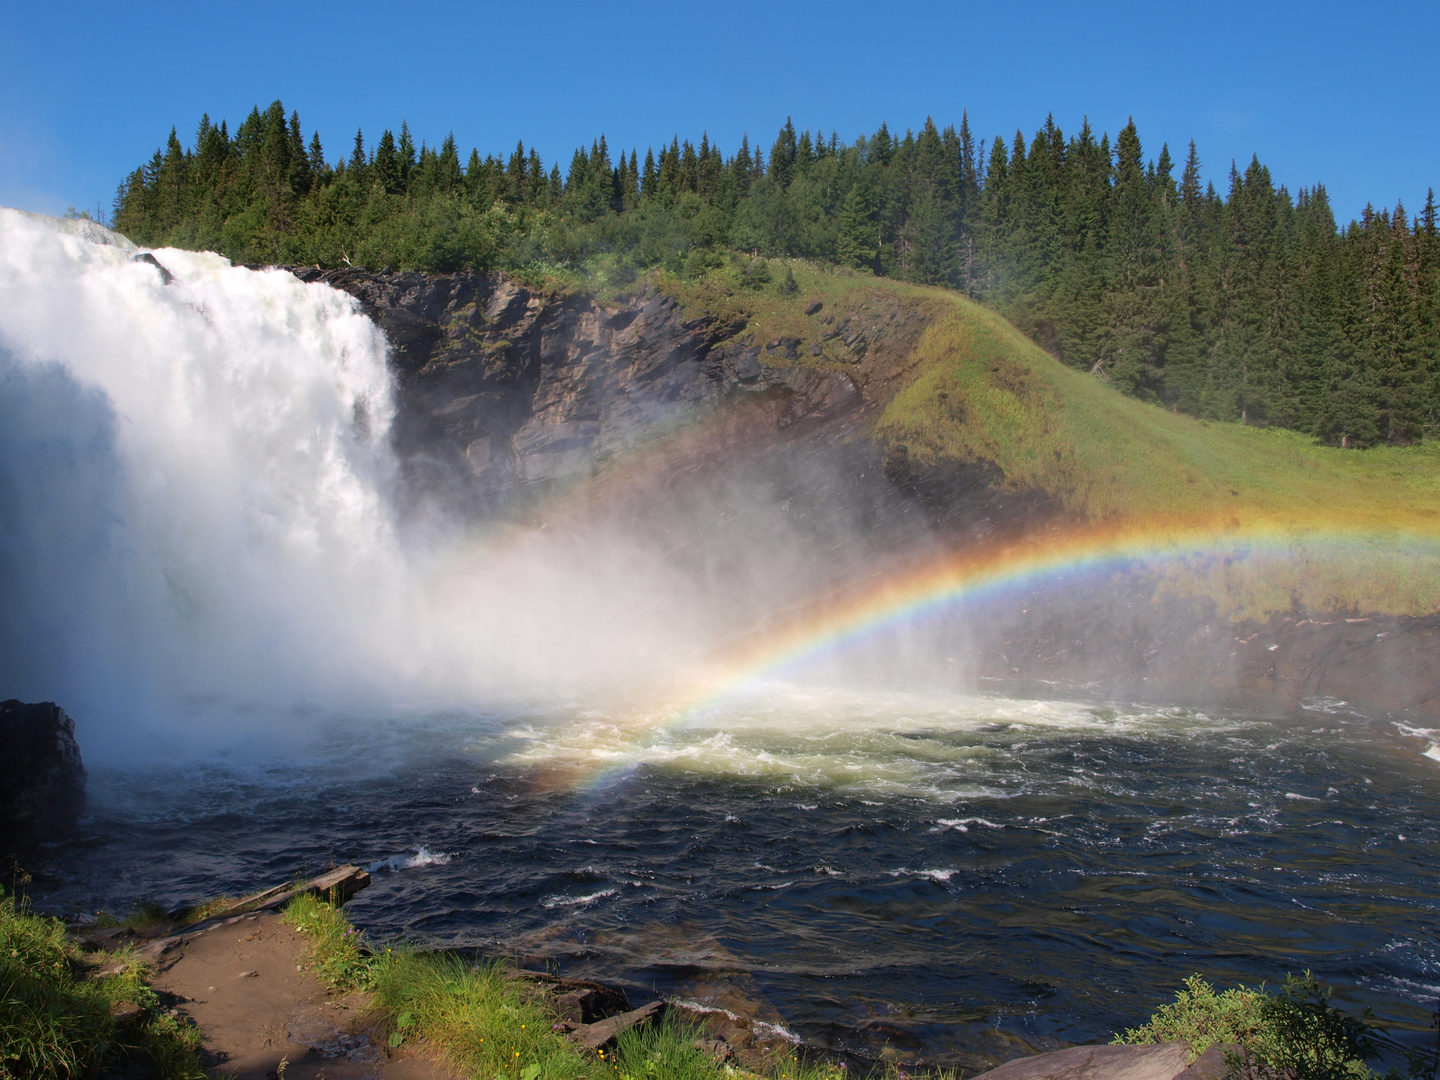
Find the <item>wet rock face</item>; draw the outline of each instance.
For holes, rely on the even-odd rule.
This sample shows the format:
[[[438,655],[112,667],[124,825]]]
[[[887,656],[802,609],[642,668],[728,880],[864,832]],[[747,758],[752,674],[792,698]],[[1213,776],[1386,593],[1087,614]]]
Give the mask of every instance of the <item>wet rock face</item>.
[[[55,703],[26,704],[14,699],[0,702],[0,823],[12,837],[24,833],[40,833],[72,821],[84,806],[85,772],[74,736],[73,720]]]
[[[738,404],[766,412],[771,430],[844,417],[865,404],[850,375],[811,368],[778,367],[760,362],[760,348],[736,339],[745,325],[702,319],[686,321],[676,301],[650,289],[611,307],[589,297],[541,295],[512,280],[475,274],[378,273],[357,269],[328,271],[294,270],[303,281],[322,281],[355,295],[391,341],[399,393],[392,440],[404,466],[407,491],[426,493],[453,509],[493,510],[547,486],[590,475],[600,463],[658,434]]]

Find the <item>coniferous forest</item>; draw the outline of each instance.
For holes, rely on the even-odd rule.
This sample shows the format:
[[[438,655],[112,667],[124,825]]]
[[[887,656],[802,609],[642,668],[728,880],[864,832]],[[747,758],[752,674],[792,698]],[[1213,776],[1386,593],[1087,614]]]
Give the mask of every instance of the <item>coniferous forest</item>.
[[[604,138],[576,151],[564,172],[521,144],[508,156],[461,156],[453,138],[417,148],[406,125],[369,143],[357,132],[348,156],[329,159],[320,141],[277,101],[234,130],[203,117],[189,149],[175,135],[120,185],[112,225],[141,244],[215,250],[239,262],[586,274],[613,288],[654,267],[693,278],[735,260],[794,257],[954,289],[993,306],[1063,362],[1101,375],[1127,393],[1201,417],[1289,427],[1342,447],[1409,443],[1440,432],[1440,249],[1433,192],[1413,218],[1401,204],[1338,226],[1322,185],[1290,192],[1257,160],[1230,170],[1222,191],[1204,181],[1195,145],[1178,161],[1166,146],[1148,160],[1133,122],[1112,141],[1086,127],[1067,137],[1050,119],[1030,138],[976,140],[967,123],[941,130],[930,121],[898,138],[885,126],[848,144],[785,124],[766,153],[746,140],[729,157],[706,138],[613,155]],[[765,274],[741,275],[758,288]]]

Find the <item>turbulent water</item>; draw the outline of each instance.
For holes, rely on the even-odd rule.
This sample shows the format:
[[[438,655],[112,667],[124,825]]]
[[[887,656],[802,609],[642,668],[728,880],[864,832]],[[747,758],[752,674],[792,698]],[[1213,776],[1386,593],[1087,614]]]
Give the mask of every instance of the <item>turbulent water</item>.
[[[477,948],[623,983],[639,998],[659,992],[760,1015],[808,1041],[851,1052],[972,1065],[1058,1040],[1087,1041],[1143,1019],[1192,972],[1253,984],[1309,967],[1401,1029],[1424,1031],[1440,981],[1433,868],[1440,853],[1440,808],[1430,734],[1329,706],[1280,717],[880,690],[840,694],[773,684],[685,726],[629,741],[603,716],[576,710],[503,717],[415,715],[331,722],[313,760],[282,765],[205,765],[100,774],[91,781],[97,808],[85,841],[51,857],[39,883],[52,906],[81,910],[151,899],[166,903],[248,888],[338,860],[368,864],[376,882],[350,905],[351,916],[374,936]],[[614,766],[578,787],[549,785],[546,761],[572,758],[578,745]]]
[[[666,563],[636,530],[455,534],[392,513],[396,469],[385,436],[394,406],[382,337],[343,293],[196,253],[155,252],[170,278],[101,231],[63,233],[52,224],[0,209],[0,692],[72,711],[91,772],[91,814],[74,840],[32,854],[33,892],[49,908],[75,912],[239,892],[342,860],[371,865],[377,881],[350,908],[371,935],[483,949],[755,1015],[811,1042],[856,1054],[972,1065],[1139,1022],[1191,972],[1250,984],[1309,967],[1401,1029],[1422,1030],[1440,982],[1432,869],[1439,854],[1436,734],[1325,702],[1288,716],[977,696],[941,665],[907,684],[833,677],[749,686],[664,724],[638,723],[623,690],[704,657],[730,592],[758,594],[809,555],[773,541],[711,560],[704,535],[682,536],[686,560]]]

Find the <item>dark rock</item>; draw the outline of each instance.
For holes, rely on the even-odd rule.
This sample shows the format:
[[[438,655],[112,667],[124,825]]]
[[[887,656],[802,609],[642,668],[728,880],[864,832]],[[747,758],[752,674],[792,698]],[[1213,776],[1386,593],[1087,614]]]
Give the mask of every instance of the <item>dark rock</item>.
[[[725,1039],[718,1037],[696,1039],[694,1042],[695,1048],[718,1063],[723,1064],[734,1059],[735,1054],[729,1043]]]
[[[760,377],[764,369],[757,356],[753,351],[747,351],[737,358],[731,366],[736,380],[743,383],[753,383]]]
[[[823,302],[816,300],[812,300],[807,306],[804,313],[808,316],[817,314],[823,307]]]
[[[770,342],[767,346],[767,352],[779,355],[786,359],[792,360],[798,358],[799,354],[798,348],[801,342],[799,338],[793,337],[786,337]]]
[[[73,720],[55,703],[26,704],[14,699],[0,702],[0,820],[17,832],[48,833],[72,824],[84,805],[85,772],[74,736]]]
[[[559,976],[552,973],[522,969],[512,969],[504,972],[507,979],[532,983],[547,997],[559,1018],[577,1028],[614,1015],[631,1011],[630,1004],[623,990],[595,982]]]
[[[144,1014],[145,1010],[140,1006],[132,1002],[121,1002],[110,1005],[110,1014],[113,1021],[118,1025],[125,1025],[140,1019]]]
[[[1012,1061],[982,1074],[974,1080],[1173,1080],[1185,1070],[1189,1055],[1188,1047],[1181,1042],[1145,1046],[1077,1046]]]
[[[143,252],[133,256],[131,261],[151,265],[159,271],[164,285],[170,285],[174,279],[174,275],[156,259],[154,255],[148,252]]]

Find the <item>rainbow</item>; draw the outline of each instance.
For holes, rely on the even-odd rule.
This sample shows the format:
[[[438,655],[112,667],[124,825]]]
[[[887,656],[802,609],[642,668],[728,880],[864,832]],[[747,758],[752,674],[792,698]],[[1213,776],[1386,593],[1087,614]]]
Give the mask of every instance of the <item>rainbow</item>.
[[[624,737],[632,745],[654,730],[683,724],[727,698],[758,682],[779,678],[799,668],[963,603],[972,603],[1042,583],[1056,583],[1074,577],[1139,569],[1186,568],[1219,561],[1228,565],[1262,555],[1286,561],[1328,550],[1349,559],[1377,548],[1440,565],[1440,535],[1399,532],[1384,534],[1339,525],[1299,528],[1293,523],[1260,520],[1243,527],[1233,516],[1222,520],[1087,525],[1010,543],[957,552],[896,571],[864,589],[820,598],[776,627],[745,637],[717,653],[702,667],[681,674],[620,722]],[[549,768],[553,778],[578,787],[593,786],[624,763],[622,755],[604,762],[553,763]]]

